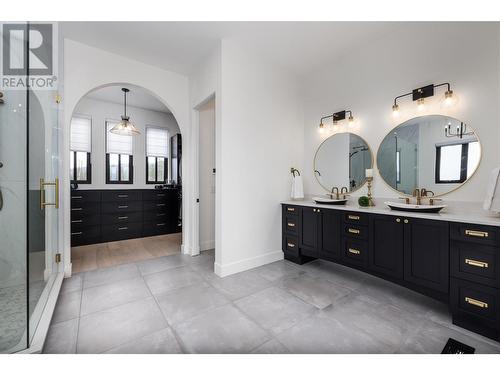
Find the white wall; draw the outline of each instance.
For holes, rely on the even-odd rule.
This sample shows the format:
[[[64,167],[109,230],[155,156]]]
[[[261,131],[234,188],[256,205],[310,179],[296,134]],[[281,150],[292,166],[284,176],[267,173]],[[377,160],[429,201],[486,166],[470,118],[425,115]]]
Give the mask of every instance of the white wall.
[[[164,104],[173,114],[179,126],[183,139],[183,170],[192,170],[192,158],[190,153],[191,135],[189,92],[189,82],[187,77],[179,74],[161,69],[121,56],[82,44],[65,38],[64,43],[64,88],[62,105],[64,113],[62,126],[63,142],[61,149],[61,155],[67,154],[69,147],[69,127],[72,114],[79,100],[89,92],[100,87],[119,84],[130,84],[142,87],[147,90]],[[65,273],[69,275],[71,271],[70,256],[70,232],[69,223],[70,219],[69,174],[69,158],[64,159],[60,171],[62,182],[63,205],[61,210],[64,216],[64,239],[63,244]],[[183,252],[191,253],[190,235],[192,228],[192,215],[194,198],[192,190],[191,176],[185,174],[183,181]]]
[[[145,189],[155,187],[151,184],[146,184],[145,165],[145,146],[146,126],[160,127],[168,129],[170,137],[179,133],[179,128],[175,119],[172,114],[128,106],[127,112],[133,123],[139,130],[141,134],[133,137],[133,166],[134,164],[133,184],[105,184],[105,160],[106,148],[105,125],[106,120],[120,120],[120,116],[123,111],[122,105],[86,98],[80,101],[75,109],[75,115],[82,115],[91,117],[92,121],[92,151],[91,155],[92,165],[92,184],[81,184],[80,189],[118,189],[122,188],[127,189],[136,188]],[[169,158],[169,177],[171,172],[170,164],[171,158]]]
[[[215,101],[214,98],[199,108],[199,200],[199,232],[200,250],[202,251],[215,248],[215,174],[212,172],[215,167]]]
[[[442,113],[451,115],[465,122],[475,129],[483,147],[483,158],[477,172],[467,184],[444,198],[451,200],[479,201],[483,199],[490,170],[500,164],[500,155],[497,151],[499,139],[499,63],[500,47],[498,26],[494,23],[410,23],[375,42],[350,51],[340,59],[305,79],[303,85],[305,112],[304,144],[305,186],[306,194],[318,194],[323,191],[313,176],[312,164],[316,148],[328,134],[320,135],[318,130],[319,118],[326,114],[345,109],[351,109],[358,122],[350,129],[365,138],[375,155],[381,141],[390,130],[399,123],[417,115]],[[439,100],[444,96],[444,91],[439,90],[436,97],[427,99],[427,110],[419,113],[410,98],[400,102],[401,116],[397,121],[393,119],[391,107],[395,96],[408,92],[415,88],[432,83],[450,82],[454,91],[460,98],[454,110],[444,111]],[[395,197],[399,195],[382,181],[375,168],[374,197]],[[366,193],[366,186],[352,195],[358,196]]]
[[[220,258],[216,260],[215,268],[217,273],[223,276],[271,262],[282,258],[281,243],[281,210],[279,202],[288,198],[290,193],[290,166],[302,169],[303,125],[302,101],[296,79],[253,54],[246,45],[237,39],[224,39],[221,46],[221,83],[219,99],[222,104],[220,118],[220,137],[216,141],[218,151],[217,188],[220,199],[220,241],[216,244],[220,251]]]

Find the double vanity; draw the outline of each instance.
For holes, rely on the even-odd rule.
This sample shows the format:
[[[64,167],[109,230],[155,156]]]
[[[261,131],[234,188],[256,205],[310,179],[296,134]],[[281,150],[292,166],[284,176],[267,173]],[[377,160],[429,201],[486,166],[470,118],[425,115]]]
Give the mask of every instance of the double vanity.
[[[324,259],[363,271],[390,281],[449,304],[454,324],[500,341],[500,219],[491,217],[478,218],[474,224],[468,214],[428,214],[395,212],[383,207],[360,208],[353,206],[329,206],[307,201],[282,202],[282,247],[285,259],[300,264],[316,259]]]

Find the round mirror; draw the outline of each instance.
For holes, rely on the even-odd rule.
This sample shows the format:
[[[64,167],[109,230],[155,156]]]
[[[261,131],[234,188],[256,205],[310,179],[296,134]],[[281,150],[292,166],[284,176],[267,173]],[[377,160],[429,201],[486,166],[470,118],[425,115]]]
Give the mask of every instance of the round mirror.
[[[424,188],[433,192],[436,196],[445,194],[458,188],[472,176],[478,167],[481,157],[481,146],[479,140],[473,130],[463,122],[454,118],[441,115],[430,115],[413,118],[399,125],[386,135],[379,148],[377,155],[377,165],[382,179],[391,187],[401,193],[411,195],[416,188]]]
[[[349,133],[337,133],[326,139],[319,147],[316,153],[314,161],[314,173],[320,185],[330,193],[333,187],[341,188],[346,186],[350,192],[354,191],[362,187],[366,180],[365,174],[366,169],[371,169],[373,164],[373,159],[371,150],[365,140],[355,134]]]

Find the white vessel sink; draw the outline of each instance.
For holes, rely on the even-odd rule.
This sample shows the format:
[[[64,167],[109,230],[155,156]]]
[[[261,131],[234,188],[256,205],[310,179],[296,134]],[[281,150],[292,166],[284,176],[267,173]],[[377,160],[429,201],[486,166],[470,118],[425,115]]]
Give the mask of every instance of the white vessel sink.
[[[418,205],[414,204],[410,204],[395,202],[383,202],[393,210],[402,211],[416,212],[429,213],[436,213],[448,206],[444,205],[436,205],[422,204]]]
[[[345,205],[347,201],[347,199],[334,199],[323,197],[313,197],[313,199],[316,203],[321,204],[340,205]]]

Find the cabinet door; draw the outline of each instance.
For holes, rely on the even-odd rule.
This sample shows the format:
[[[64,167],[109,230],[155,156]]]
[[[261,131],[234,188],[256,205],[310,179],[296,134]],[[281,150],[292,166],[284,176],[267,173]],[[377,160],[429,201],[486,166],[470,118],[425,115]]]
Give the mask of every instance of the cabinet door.
[[[447,222],[409,218],[404,218],[404,239],[405,243],[404,250],[404,279],[412,283],[434,290],[447,293],[449,285],[449,224]]]
[[[369,268],[376,272],[392,277],[402,279],[403,275],[404,237],[404,228],[402,218],[388,215],[370,215]]]
[[[329,258],[339,258],[341,254],[340,231],[341,214],[335,210],[321,209],[319,213],[320,220],[319,233],[319,253],[320,257]]]
[[[318,250],[318,222],[319,214],[315,209],[307,207],[303,207],[301,211],[300,220],[300,244],[301,252],[306,255],[311,256],[317,256]]]

